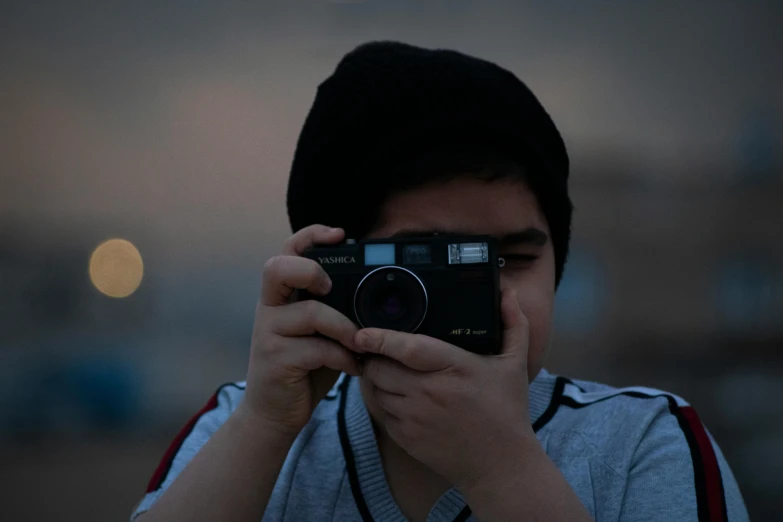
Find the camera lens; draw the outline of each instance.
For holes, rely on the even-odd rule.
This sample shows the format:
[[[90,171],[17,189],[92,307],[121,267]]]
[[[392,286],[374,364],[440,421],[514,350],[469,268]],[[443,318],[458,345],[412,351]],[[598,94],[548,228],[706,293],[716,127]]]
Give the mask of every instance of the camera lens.
[[[407,332],[414,332],[422,322],[427,310],[427,295],[425,287],[419,278],[411,272],[401,267],[382,267],[367,274],[357,287],[354,302],[354,307],[357,319],[362,327],[374,327]]]
[[[399,296],[394,295],[390,295],[383,298],[380,308],[380,312],[385,316],[391,319],[395,319],[404,314],[406,309],[403,304]]]

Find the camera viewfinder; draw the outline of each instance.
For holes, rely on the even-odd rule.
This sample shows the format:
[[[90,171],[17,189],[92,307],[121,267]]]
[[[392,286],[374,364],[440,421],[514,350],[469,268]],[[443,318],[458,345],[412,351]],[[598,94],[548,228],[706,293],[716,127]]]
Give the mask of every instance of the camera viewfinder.
[[[407,265],[416,264],[427,264],[431,263],[431,246],[427,244],[410,244],[404,246],[403,253],[403,264]]]

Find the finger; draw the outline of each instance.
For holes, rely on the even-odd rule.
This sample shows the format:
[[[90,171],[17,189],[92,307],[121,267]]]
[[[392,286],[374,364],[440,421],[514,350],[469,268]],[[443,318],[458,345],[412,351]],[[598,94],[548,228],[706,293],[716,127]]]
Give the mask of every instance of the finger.
[[[279,306],[287,303],[292,293],[297,289],[306,290],[315,295],[325,295],[331,288],[331,280],[328,275],[316,261],[307,258],[290,256],[274,256],[266,262],[262,277],[262,303],[268,306]]]
[[[503,335],[502,354],[521,354],[526,359],[529,336],[529,327],[527,319],[522,312],[519,306],[515,290],[504,290],[502,294],[501,307],[501,314],[504,328]]]
[[[361,364],[356,358],[354,353],[332,340],[318,337],[300,337],[298,338],[278,338],[280,362],[286,366],[309,372],[325,367],[355,376],[361,376]]]
[[[343,239],[344,233],[343,229],[339,228],[332,228],[319,224],[311,225],[300,230],[287,239],[283,246],[283,255],[301,256],[304,251],[317,244],[330,244],[339,242]]]
[[[373,394],[378,405],[386,414],[397,419],[402,419],[410,408],[407,403],[408,399],[405,396],[388,392],[376,387],[373,390]]]
[[[310,336],[319,334],[336,341],[348,348],[353,348],[354,336],[358,329],[356,325],[344,315],[335,309],[321,302],[313,300],[306,300],[293,303],[283,306],[265,308],[264,313],[268,314],[267,320],[270,330],[276,334],[289,337]]]
[[[354,338],[357,350],[386,356],[397,361],[411,369],[425,372],[438,371],[452,366],[458,361],[461,349],[434,338],[428,336],[374,328],[367,328],[358,331]]]
[[[370,382],[377,388],[386,392],[401,395],[407,395],[408,391],[413,389],[414,382],[417,378],[417,372],[392,359],[386,357],[373,355],[363,359],[362,377]]]

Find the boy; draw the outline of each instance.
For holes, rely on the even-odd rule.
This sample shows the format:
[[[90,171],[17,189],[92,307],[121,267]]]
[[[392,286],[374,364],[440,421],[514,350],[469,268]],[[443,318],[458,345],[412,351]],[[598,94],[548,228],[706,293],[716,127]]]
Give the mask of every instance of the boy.
[[[492,63],[451,51],[429,50],[394,42],[372,42],[350,52],[320,86],[300,136],[291,171],[287,204],[294,235],[264,269],[246,382],[223,386],[179,435],[164,458],[134,515],[145,522],[182,520],[499,521],[504,520],[747,521],[743,500],[727,463],[691,408],[679,397],[646,388],[621,389],[554,376],[543,369],[551,337],[554,293],[563,273],[568,247],[572,207],[567,191],[568,157],[557,128],[533,94],[514,75]],[[296,288],[324,296],[332,283],[318,263],[300,256],[308,246],[360,239],[436,233],[489,234],[500,240],[503,338],[501,355],[479,355],[427,336],[371,328],[361,329],[339,312],[317,301],[294,301]]]

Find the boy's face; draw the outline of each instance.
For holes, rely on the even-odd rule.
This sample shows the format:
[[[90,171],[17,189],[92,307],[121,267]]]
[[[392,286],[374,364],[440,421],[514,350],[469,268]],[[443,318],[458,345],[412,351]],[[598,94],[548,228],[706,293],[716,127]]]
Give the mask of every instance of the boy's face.
[[[534,195],[525,184],[517,179],[505,178],[489,181],[466,176],[414,189],[390,197],[382,207],[378,224],[368,235],[374,239],[415,232],[430,233],[488,234],[500,239],[500,254],[507,262],[500,272],[501,289],[515,289],[521,311],[530,323],[528,365],[530,381],[535,377],[543,365],[551,337],[555,281],[554,254],[548,226]],[[371,400],[366,400],[368,408],[374,417],[378,410]],[[365,399],[370,399],[372,394],[364,393]]]

